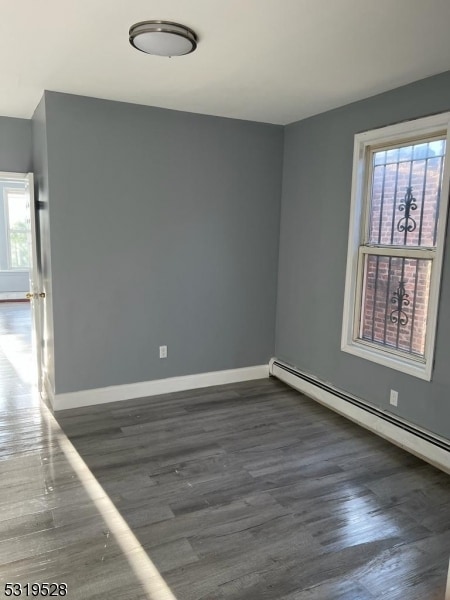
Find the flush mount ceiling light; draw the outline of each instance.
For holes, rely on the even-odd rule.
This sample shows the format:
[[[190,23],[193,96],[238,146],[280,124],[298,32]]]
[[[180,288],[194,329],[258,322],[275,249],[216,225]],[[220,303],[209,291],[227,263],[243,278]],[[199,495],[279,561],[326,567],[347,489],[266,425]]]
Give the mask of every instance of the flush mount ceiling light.
[[[151,20],[137,23],[130,28],[129,33],[129,40],[132,46],[139,50],[148,54],[171,57],[184,55],[193,52],[197,46],[197,37],[194,31],[183,25],[169,21]]]

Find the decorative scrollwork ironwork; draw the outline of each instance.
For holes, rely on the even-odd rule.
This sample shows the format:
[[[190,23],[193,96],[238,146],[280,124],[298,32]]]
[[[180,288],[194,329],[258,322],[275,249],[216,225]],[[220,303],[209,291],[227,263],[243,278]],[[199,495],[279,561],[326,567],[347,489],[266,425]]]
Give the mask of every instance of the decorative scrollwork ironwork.
[[[409,294],[406,293],[404,281],[400,281],[397,290],[393,294],[391,301],[392,304],[397,305],[397,308],[391,311],[390,316],[390,321],[395,324],[399,323],[402,327],[403,326],[407,325],[409,319],[407,315],[403,309],[403,307],[409,306],[410,302],[409,298]]]
[[[413,232],[416,228],[417,225],[415,219],[410,215],[411,211],[417,210],[417,204],[416,200],[413,196],[412,191],[412,187],[407,187],[405,197],[398,206],[398,210],[406,214],[398,221],[397,226],[397,230],[400,232],[405,232],[405,237],[408,232]]]

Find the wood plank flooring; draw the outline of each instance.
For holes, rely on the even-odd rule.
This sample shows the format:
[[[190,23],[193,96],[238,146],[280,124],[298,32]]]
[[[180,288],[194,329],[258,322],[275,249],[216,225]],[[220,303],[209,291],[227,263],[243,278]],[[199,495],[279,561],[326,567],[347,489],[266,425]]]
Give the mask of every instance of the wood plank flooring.
[[[37,395],[32,395],[33,368],[31,356],[31,315],[29,303],[17,302],[0,302],[0,409],[7,410],[22,406],[39,406],[39,400]]]
[[[64,412],[57,417],[73,444],[123,515],[179,600],[296,600],[443,599],[450,548],[450,477],[301,395],[275,380],[270,379]]]
[[[443,600],[450,549],[450,477],[315,403],[273,379],[257,381],[67,411],[57,414],[64,433],[13,365],[15,356],[0,347],[0,599],[5,581],[68,582],[70,599],[242,600]],[[11,326],[0,305],[0,334]]]
[[[68,584],[67,599],[72,600],[140,599],[172,600],[172,596],[164,593],[152,596],[147,591],[156,582],[149,569],[145,570],[146,588],[136,573],[138,560],[148,567],[139,551],[140,546],[115,517],[114,510],[81,470],[75,470],[69,460],[68,442],[57,423],[40,400],[32,385],[31,332],[29,304],[0,303],[0,598],[6,598],[4,585],[8,582],[26,583],[63,582]]]

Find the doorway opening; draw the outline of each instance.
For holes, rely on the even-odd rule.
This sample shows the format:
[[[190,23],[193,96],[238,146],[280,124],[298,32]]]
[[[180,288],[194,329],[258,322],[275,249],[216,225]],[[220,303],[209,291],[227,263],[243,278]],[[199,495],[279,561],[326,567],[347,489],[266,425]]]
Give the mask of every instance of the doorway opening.
[[[27,174],[0,173],[0,403],[5,408],[27,407],[39,401],[38,388],[37,346],[40,342],[38,337],[34,314],[33,280],[35,276],[37,266],[32,263],[38,259],[34,250],[35,228],[32,180],[32,176]]]

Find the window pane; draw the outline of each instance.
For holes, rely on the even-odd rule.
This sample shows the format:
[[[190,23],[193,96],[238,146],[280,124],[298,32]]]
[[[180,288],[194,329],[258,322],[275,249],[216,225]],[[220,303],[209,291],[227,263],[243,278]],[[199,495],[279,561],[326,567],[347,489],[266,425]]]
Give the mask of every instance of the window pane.
[[[443,139],[375,152],[372,159],[373,166],[370,196],[370,228],[369,243],[385,245],[436,247],[437,228],[445,149],[445,140]]]
[[[359,338],[423,357],[425,353],[425,340],[431,269],[432,260],[366,255],[364,269],[364,284]]]
[[[8,191],[7,197],[8,207],[9,225],[10,229],[29,229],[29,216],[28,197],[26,193],[19,191]]]
[[[7,202],[8,229],[9,231],[9,250],[10,262],[9,267],[12,269],[25,269],[29,268],[31,263],[30,256],[30,218],[28,200],[28,195],[25,191],[19,190],[8,190],[6,198]]]
[[[10,256],[11,262],[10,267],[14,269],[26,269],[30,267],[30,236],[29,232],[17,231],[10,231]]]

